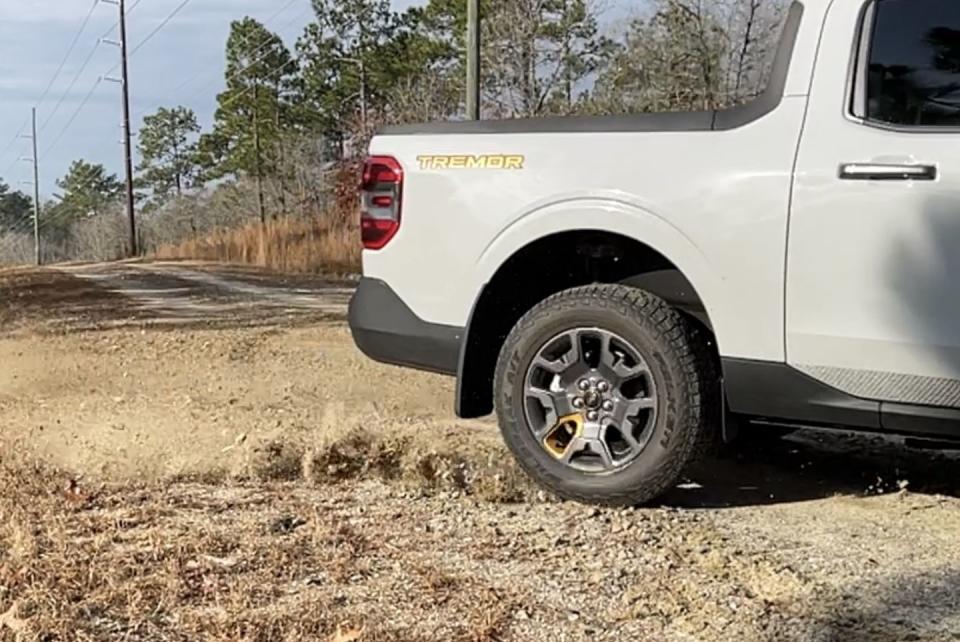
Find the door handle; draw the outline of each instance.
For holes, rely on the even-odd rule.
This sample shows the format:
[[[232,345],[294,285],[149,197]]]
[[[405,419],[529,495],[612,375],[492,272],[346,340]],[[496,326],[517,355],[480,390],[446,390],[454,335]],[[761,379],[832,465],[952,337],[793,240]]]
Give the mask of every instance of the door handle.
[[[931,181],[936,180],[939,171],[935,165],[910,164],[858,163],[847,163],[840,166],[839,179],[845,180],[886,181],[896,180],[900,181],[915,180]]]

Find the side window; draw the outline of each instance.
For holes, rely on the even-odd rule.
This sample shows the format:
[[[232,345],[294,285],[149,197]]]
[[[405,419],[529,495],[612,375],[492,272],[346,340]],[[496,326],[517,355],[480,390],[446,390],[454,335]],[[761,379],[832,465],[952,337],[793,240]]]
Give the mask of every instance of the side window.
[[[876,0],[872,33],[867,51],[866,118],[872,121],[901,126],[960,126],[960,0]]]

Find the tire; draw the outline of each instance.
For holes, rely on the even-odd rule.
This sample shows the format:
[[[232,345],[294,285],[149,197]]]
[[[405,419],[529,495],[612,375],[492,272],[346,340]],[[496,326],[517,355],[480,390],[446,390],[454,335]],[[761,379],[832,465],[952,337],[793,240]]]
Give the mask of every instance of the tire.
[[[685,471],[718,443],[720,408],[720,387],[716,363],[705,332],[662,300],[642,290],[620,285],[593,285],[560,292],[537,305],[517,323],[502,348],[495,376],[495,395],[499,425],[505,441],[523,469],[542,486],[562,498],[590,504],[628,506],[648,504],[676,486]],[[623,340],[646,361],[645,373],[655,394],[657,409],[644,430],[646,446],[634,448],[633,460],[623,466],[595,472],[578,470],[558,459],[534,433],[530,412],[529,380],[535,358],[543,364],[543,351],[563,332],[572,332],[579,345],[580,333],[605,332]],[[611,446],[603,463],[609,464]]]

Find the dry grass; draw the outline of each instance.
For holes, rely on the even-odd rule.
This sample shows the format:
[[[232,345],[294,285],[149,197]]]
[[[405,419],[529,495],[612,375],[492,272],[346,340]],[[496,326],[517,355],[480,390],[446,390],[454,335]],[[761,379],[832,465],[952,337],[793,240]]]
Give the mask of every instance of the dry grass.
[[[282,482],[169,482],[106,484],[73,480],[68,474],[19,459],[0,459],[0,641],[76,641],[373,642],[505,642],[509,640],[597,639],[597,631],[610,627],[608,639],[812,639],[804,635],[784,636],[793,619],[821,621],[832,617],[836,597],[819,584],[798,580],[790,570],[723,545],[723,536],[696,514],[593,510],[572,505],[547,504],[507,507],[446,498],[414,499],[391,483],[331,483],[337,476],[317,478],[317,484]],[[773,597],[768,587],[784,583],[784,573],[791,580]],[[435,489],[427,477],[418,478],[426,491]]]
[[[285,272],[337,274],[353,274],[360,270],[360,242],[358,229],[343,216],[311,220],[285,218],[272,221],[262,226],[258,223],[234,229],[218,229],[202,237],[159,248],[155,257],[162,259],[198,259],[225,263],[254,265]]]
[[[161,641],[202,640],[257,642],[362,640],[366,642],[435,639],[427,633],[440,622],[442,639],[489,641],[498,640],[510,602],[487,599],[491,587],[460,579],[410,560],[394,563],[398,551],[385,540],[376,522],[346,517],[343,500],[325,503],[290,486],[210,486],[199,484],[125,484],[85,489],[58,471],[8,459],[0,464],[0,640],[126,640]],[[400,596],[414,597],[421,618],[437,616],[437,623],[421,625]],[[382,604],[375,599],[378,591],[388,592]]]
[[[513,595],[481,577],[448,567],[444,558],[427,560],[419,547],[393,543],[399,532],[406,538],[423,517],[409,517],[377,494],[378,518],[363,485],[388,481],[397,501],[468,496],[492,505],[539,495],[500,449],[463,440],[463,432],[435,426],[403,427],[391,432],[361,427],[361,418],[348,416],[342,409],[330,411],[318,426],[236,445],[247,451],[236,471],[146,482],[97,480],[36,463],[26,446],[12,446],[0,460],[0,640],[96,640],[281,642],[297,640],[382,642],[418,642],[437,639],[467,642],[501,642],[517,607]]]

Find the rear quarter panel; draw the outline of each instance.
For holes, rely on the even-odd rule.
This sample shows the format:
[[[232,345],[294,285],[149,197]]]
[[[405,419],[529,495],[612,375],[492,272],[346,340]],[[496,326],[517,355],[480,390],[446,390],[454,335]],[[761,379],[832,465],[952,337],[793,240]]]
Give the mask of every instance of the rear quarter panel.
[[[405,170],[402,223],[398,236],[384,250],[364,253],[364,273],[385,280],[423,321],[464,327],[479,293],[504,261],[527,244],[552,233],[571,230],[606,230],[632,237],[663,253],[687,275],[707,307],[723,356],[783,360],[783,279],[791,174],[805,106],[805,97],[785,97],[778,108],[757,121],[731,131],[490,134],[457,134],[377,137],[370,152],[395,156]],[[524,156],[523,169],[422,169],[418,160],[421,155],[475,155],[504,154]]]

